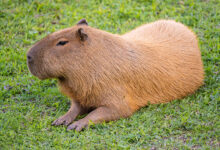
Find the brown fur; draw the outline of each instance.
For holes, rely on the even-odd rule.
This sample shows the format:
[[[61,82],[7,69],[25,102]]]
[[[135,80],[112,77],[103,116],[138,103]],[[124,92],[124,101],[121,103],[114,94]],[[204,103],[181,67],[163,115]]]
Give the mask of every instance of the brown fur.
[[[172,100],[179,99],[192,93],[200,87],[203,83],[204,74],[202,61],[197,39],[194,33],[182,24],[171,20],[160,20],[137,28],[123,35],[116,35],[88,26],[86,21],[84,20],[79,22],[76,26],[59,31],[49,35],[34,45],[28,52],[28,65],[31,73],[41,79],[57,78],[61,92],[68,96],[72,102],[70,110],[63,116],[52,123],[56,125],[64,124],[69,126],[68,129],[75,129],[79,131],[88,125],[89,121],[96,123],[104,121],[116,120],[122,117],[127,117],[131,115],[140,108],[150,104],[166,103]],[[80,114],[86,113],[93,110],[84,118],[69,125]],[[56,46],[59,41],[69,41],[64,45]]]

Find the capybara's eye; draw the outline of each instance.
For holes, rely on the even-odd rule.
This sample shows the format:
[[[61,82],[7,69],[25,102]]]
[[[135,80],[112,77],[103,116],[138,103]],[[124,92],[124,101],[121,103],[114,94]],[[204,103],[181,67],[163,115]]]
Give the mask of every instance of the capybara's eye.
[[[66,44],[67,43],[69,42],[67,41],[60,41],[55,45],[58,46],[62,46]]]

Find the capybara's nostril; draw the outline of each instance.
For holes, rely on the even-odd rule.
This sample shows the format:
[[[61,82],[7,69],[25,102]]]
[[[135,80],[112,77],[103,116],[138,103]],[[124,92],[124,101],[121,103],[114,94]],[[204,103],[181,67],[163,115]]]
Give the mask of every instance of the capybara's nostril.
[[[32,62],[33,60],[31,56],[29,54],[27,57],[28,62]]]

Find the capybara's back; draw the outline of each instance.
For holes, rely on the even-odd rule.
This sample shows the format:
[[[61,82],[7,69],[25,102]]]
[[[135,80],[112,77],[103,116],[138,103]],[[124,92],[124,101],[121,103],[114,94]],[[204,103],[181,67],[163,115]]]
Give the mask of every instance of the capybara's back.
[[[137,60],[137,64],[132,65],[135,67],[135,71],[131,77],[138,73],[138,77],[133,80],[131,80],[133,83],[130,90],[135,93],[133,98],[137,101],[136,105],[142,106],[146,105],[146,101],[152,103],[157,103],[166,102],[184,97],[185,96],[192,93],[200,87],[203,83],[204,74],[203,69],[203,65],[197,39],[194,33],[182,24],[171,20],[161,20],[156,22],[144,25],[130,32],[123,35],[125,39],[137,44],[138,49],[137,53],[144,58]]]

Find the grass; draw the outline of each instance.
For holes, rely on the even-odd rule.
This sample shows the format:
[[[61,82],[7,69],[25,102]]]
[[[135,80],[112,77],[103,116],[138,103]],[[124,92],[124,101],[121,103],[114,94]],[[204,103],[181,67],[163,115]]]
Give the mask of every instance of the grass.
[[[135,1],[131,0],[126,1],[120,0],[77,0],[73,1],[63,0],[41,0],[37,1],[27,0],[4,0],[0,2],[0,149],[161,149],[220,149],[220,115],[219,111],[220,99],[220,9],[220,4],[218,0],[183,0],[185,1],[161,0],[139,0]],[[174,19],[183,23],[191,28],[198,36],[206,74],[205,83],[195,94],[181,100],[177,100],[167,104],[153,105],[143,108],[128,119],[121,119],[118,121],[91,126],[86,130],[80,133],[73,131],[68,132],[64,126],[56,127],[51,126],[51,122],[66,112],[69,107],[69,102],[67,98],[60,94],[56,86],[56,80],[49,80],[41,81],[29,73],[26,63],[26,52],[35,42],[50,33],[76,24],[82,18],[86,18],[90,26],[114,33],[122,34],[142,24],[163,18],[168,19]]]

